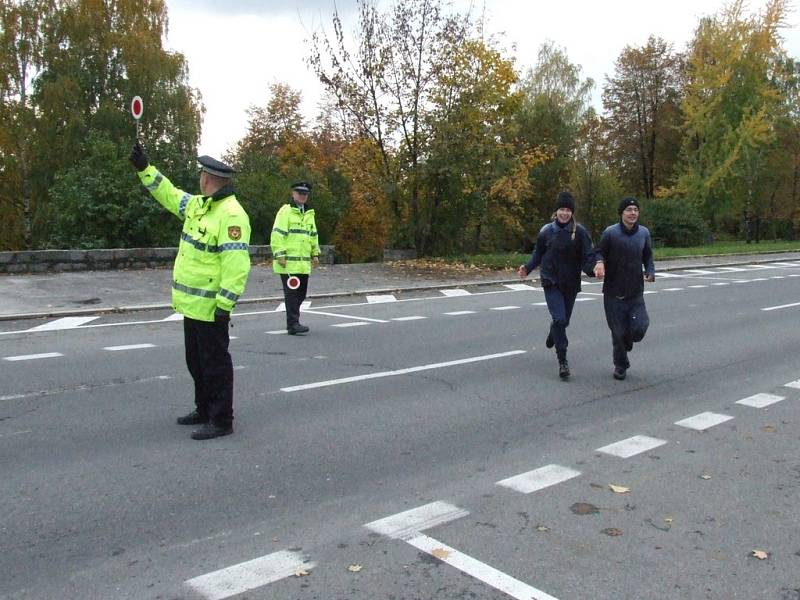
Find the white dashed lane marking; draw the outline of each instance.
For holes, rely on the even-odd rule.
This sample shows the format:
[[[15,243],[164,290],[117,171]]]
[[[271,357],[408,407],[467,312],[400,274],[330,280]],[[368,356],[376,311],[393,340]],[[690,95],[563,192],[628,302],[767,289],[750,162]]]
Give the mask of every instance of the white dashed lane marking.
[[[553,464],[496,482],[496,484],[524,494],[528,494],[557,484],[578,476],[582,473],[571,468]]]
[[[142,344],[136,344],[115,346],[103,347],[103,351],[104,350],[112,352],[134,350],[141,349],[154,348],[155,346],[154,344],[144,343]]]
[[[760,393],[737,401],[736,404],[757,408],[763,408],[784,400],[786,397],[765,393]]]
[[[5,356],[3,360],[15,362],[16,361],[22,361],[43,359],[50,358],[62,357],[63,354],[56,352],[51,352],[49,353],[45,353],[25,355],[14,356],[6,357]]]
[[[653,449],[663,445],[667,443],[667,441],[642,435],[638,435],[597,449],[600,453],[601,452],[622,458],[628,458]]]
[[[366,297],[368,304],[382,303],[393,302],[397,302],[397,298],[391,294],[385,294],[383,295],[367,295]]]
[[[699,431],[704,431],[712,427],[732,419],[735,417],[711,412],[705,412],[676,422],[675,425]]]
[[[332,327],[342,328],[346,328],[362,326],[369,325],[369,323],[361,321],[357,321],[359,322],[349,322],[345,323],[333,324]]]
[[[797,303],[793,303],[775,306],[763,308],[760,310],[765,311],[771,311],[778,310],[800,306],[800,302],[795,302]]]
[[[800,380],[795,380],[784,385],[784,387],[787,387],[795,389],[800,389]]]
[[[427,317],[423,316],[408,316],[404,317],[400,317],[390,319],[394,321],[401,321],[399,322],[407,321],[411,321],[427,319]]]
[[[52,331],[59,330],[72,329],[93,321],[99,318],[99,316],[91,316],[89,317],[66,317],[57,319],[29,329],[28,332]]]
[[[514,291],[528,291],[538,289],[529,284],[517,283],[513,284],[504,284],[504,287]]]
[[[468,511],[442,501],[437,501],[365,524],[365,528],[393,539],[404,539],[425,530],[454,520],[469,515]]]
[[[222,600],[266,585],[287,577],[293,576],[300,570],[308,571],[316,566],[313,562],[308,561],[302,554],[286,550],[274,553],[200,576],[186,581],[184,585],[206,600]]]
[[[490,308],[490,310],[497,311],[502,311],[515,310],[521,308],[518,306],[501,306],[499,307],[494,307]]]
[[[453,316],[459,316],[471,314],[476,314],[476,311],[465,310],[463,311],[445,312],[444,315]]]
[[[463,289],[457,288],[452,289],[447,289],[439,290],[441,294],[447,297],[455,297],[471,295],[469,291]]]

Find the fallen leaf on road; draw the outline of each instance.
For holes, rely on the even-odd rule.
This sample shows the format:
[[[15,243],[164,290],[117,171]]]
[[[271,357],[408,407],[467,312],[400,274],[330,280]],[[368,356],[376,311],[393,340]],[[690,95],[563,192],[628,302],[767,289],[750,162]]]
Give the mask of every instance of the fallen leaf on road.
[[[767,559],[769,555],[766,551],[760,550],[753,550],[751,555],[760,560],[765,560]]]
[[[614,537],[623,535],[623,531],[621,529],[615,528],[609,528],[601,530],[601,533]]]
[[[442,548],[437,548],[430,553],[435,557],[443,560],[448,558],[452,552],[446,549]]]
[[[667,523],[671,523],[673,522],[673,518],[668,518],[670,517],[666,518],[663,520]]]
[[[630,492],[630,488],[613,484],[609,484],[609,487],[611,491],[615,493],[622,494]]]
[[[770,433],[776,432],[777,428],[775,426],[769,425],[765,425],[767,426],[761,427],[762,431]]]
[[[301,577],[308,576],[309,572],[304,569],[300,568],[298,568],[295,572],[295,576],[297,577]]]
[[[363,569],[362,565],[354,564],[352,564],[347,567],[348,571],[353,572],[359,572]]]
[[[536,527],[536,530],[540,532],[548,532],[551,530],[547,527],[542,525],[540,525]]]
[[[700,476],[700,478],[704,480],[710,480],[712,477],[710,475],[705,474]]]

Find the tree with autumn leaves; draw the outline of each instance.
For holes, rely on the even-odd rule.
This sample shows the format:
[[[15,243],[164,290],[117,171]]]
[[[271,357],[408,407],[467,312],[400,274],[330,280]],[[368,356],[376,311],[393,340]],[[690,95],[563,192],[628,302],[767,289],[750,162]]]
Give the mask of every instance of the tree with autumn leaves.
[[[247,134],[224,156],[238,168],[237,190],[252,219],[254,243],[266,243],[275,212],[288,198],[289,184],[296,179],[312,180],[321,242],[335,244],[339,260],[378,260],[386,246],[414,248],[423,256],[529,249],[542,222],[549,219],[557,192],[569,188],[579,199],[579,218],[595,236],[616,216],[614,208],[622,195],[639,195],[645,206],[644,218],[658,220],[660,241],[687,240],[672,233],[685,227],[685,212],[704,219],[691,225],[696,233],[739,234],[745,215],[762,219],[766,236],[795,236],[800,223],[800,80],[797,60],[784,52],[779,34],[788,10],[787,0],[767,0],[761,13],[748,15],[741,0],[698,22],[692,41],[681,51],[653,36],[642,46],[625,46],[602,87],[602,114],[590,105],[594,85],[568,57],[567,50],[545,40],[536,57],[514,57],[484,31],[486,25],[472,14],[452,12],[443,0],[407,0],[382,9],[375,0],[359,0],[358,27],[351,39],[334,11],[330,36],[320,29],[310,39],[308,65],[328,92],[312,120],[301,114],[302,93],[281,82],[269,86],[263,105],[250,107]],[[0,113],[6,126],[0,133],[0,235],[4,249],[56,247],[144,246],[171,243],[170,229],[129,174],[125,160],[134,132],[127,105],[135,92],[145,100],[144,136],[151,158],[180,185],[195,186],[194,161],[203,113],[201,94],[187,84],[188,65],[180,54],[163,50],[168,15],[163,0],[0,0]]]

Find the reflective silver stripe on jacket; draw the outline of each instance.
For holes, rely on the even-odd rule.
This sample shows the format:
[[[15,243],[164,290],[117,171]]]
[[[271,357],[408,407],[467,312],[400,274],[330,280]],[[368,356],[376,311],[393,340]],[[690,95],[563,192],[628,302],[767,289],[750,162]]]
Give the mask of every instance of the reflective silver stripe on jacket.
[[[311,262],[311,258],[309,257],[308,257],[307,257],[286,256],[287,261],[288,260],[297,261],[302,261]]]
[[[219,295],[220,295],[230,300],[235,302],[239,300],[239,295],[227,290],[223,288],[219,290]]]
[[[189,295],[212,299],[216,298],[217,292],[213,291],[194,288],[180,284],[174,281],[172,282],[172,288],[178,291],[185,293]]]
[[[182,240],[188,243],[197,249],[202,251],[206,251],[210,253],[217,253],[221,251],[219,246],[207,244],[199,241],[192,238],[186,233],[182,231],[181,236]]]
[[[191,197],[188,193],[184,193],[180,201],[179,206],[179,212],[180,216],[184,217],[186,208],[188,202]]]
[[[288,236],[288,232],[278,228],[276,227],[271,231],[276,232],[284,236]]]
[[[315,235],[310,232],[302,229],[291,229],[290,228],[289,233],[299,234],[312,235]]]
[[[153,182],[145,186],[149,191],[153,191],[158,188],[159,185],[163,178],[162,174],[159,172],[157,172],[153,181]]]

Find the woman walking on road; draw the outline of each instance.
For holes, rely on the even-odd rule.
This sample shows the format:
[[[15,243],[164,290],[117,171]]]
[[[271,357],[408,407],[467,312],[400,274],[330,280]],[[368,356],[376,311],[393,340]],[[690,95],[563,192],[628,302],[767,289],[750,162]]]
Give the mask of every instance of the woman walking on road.
[[[566,334],[576,297],[581,289],[581,270],[590,276],[594,276],[593,270],[594,264],[591,240],[586,229],[574,221],[575,199],[569,192],[564,191],[558,194],[556,211],[554,220],[541,228],[530,260],[518,269],[519,278],[523,279],[540,266],[540,278],[548,308],[552,320],[546,342],[546,348],[555,347],[559,365],[559,375],[563,380],[571,376],[567,358],[568,340]]]

